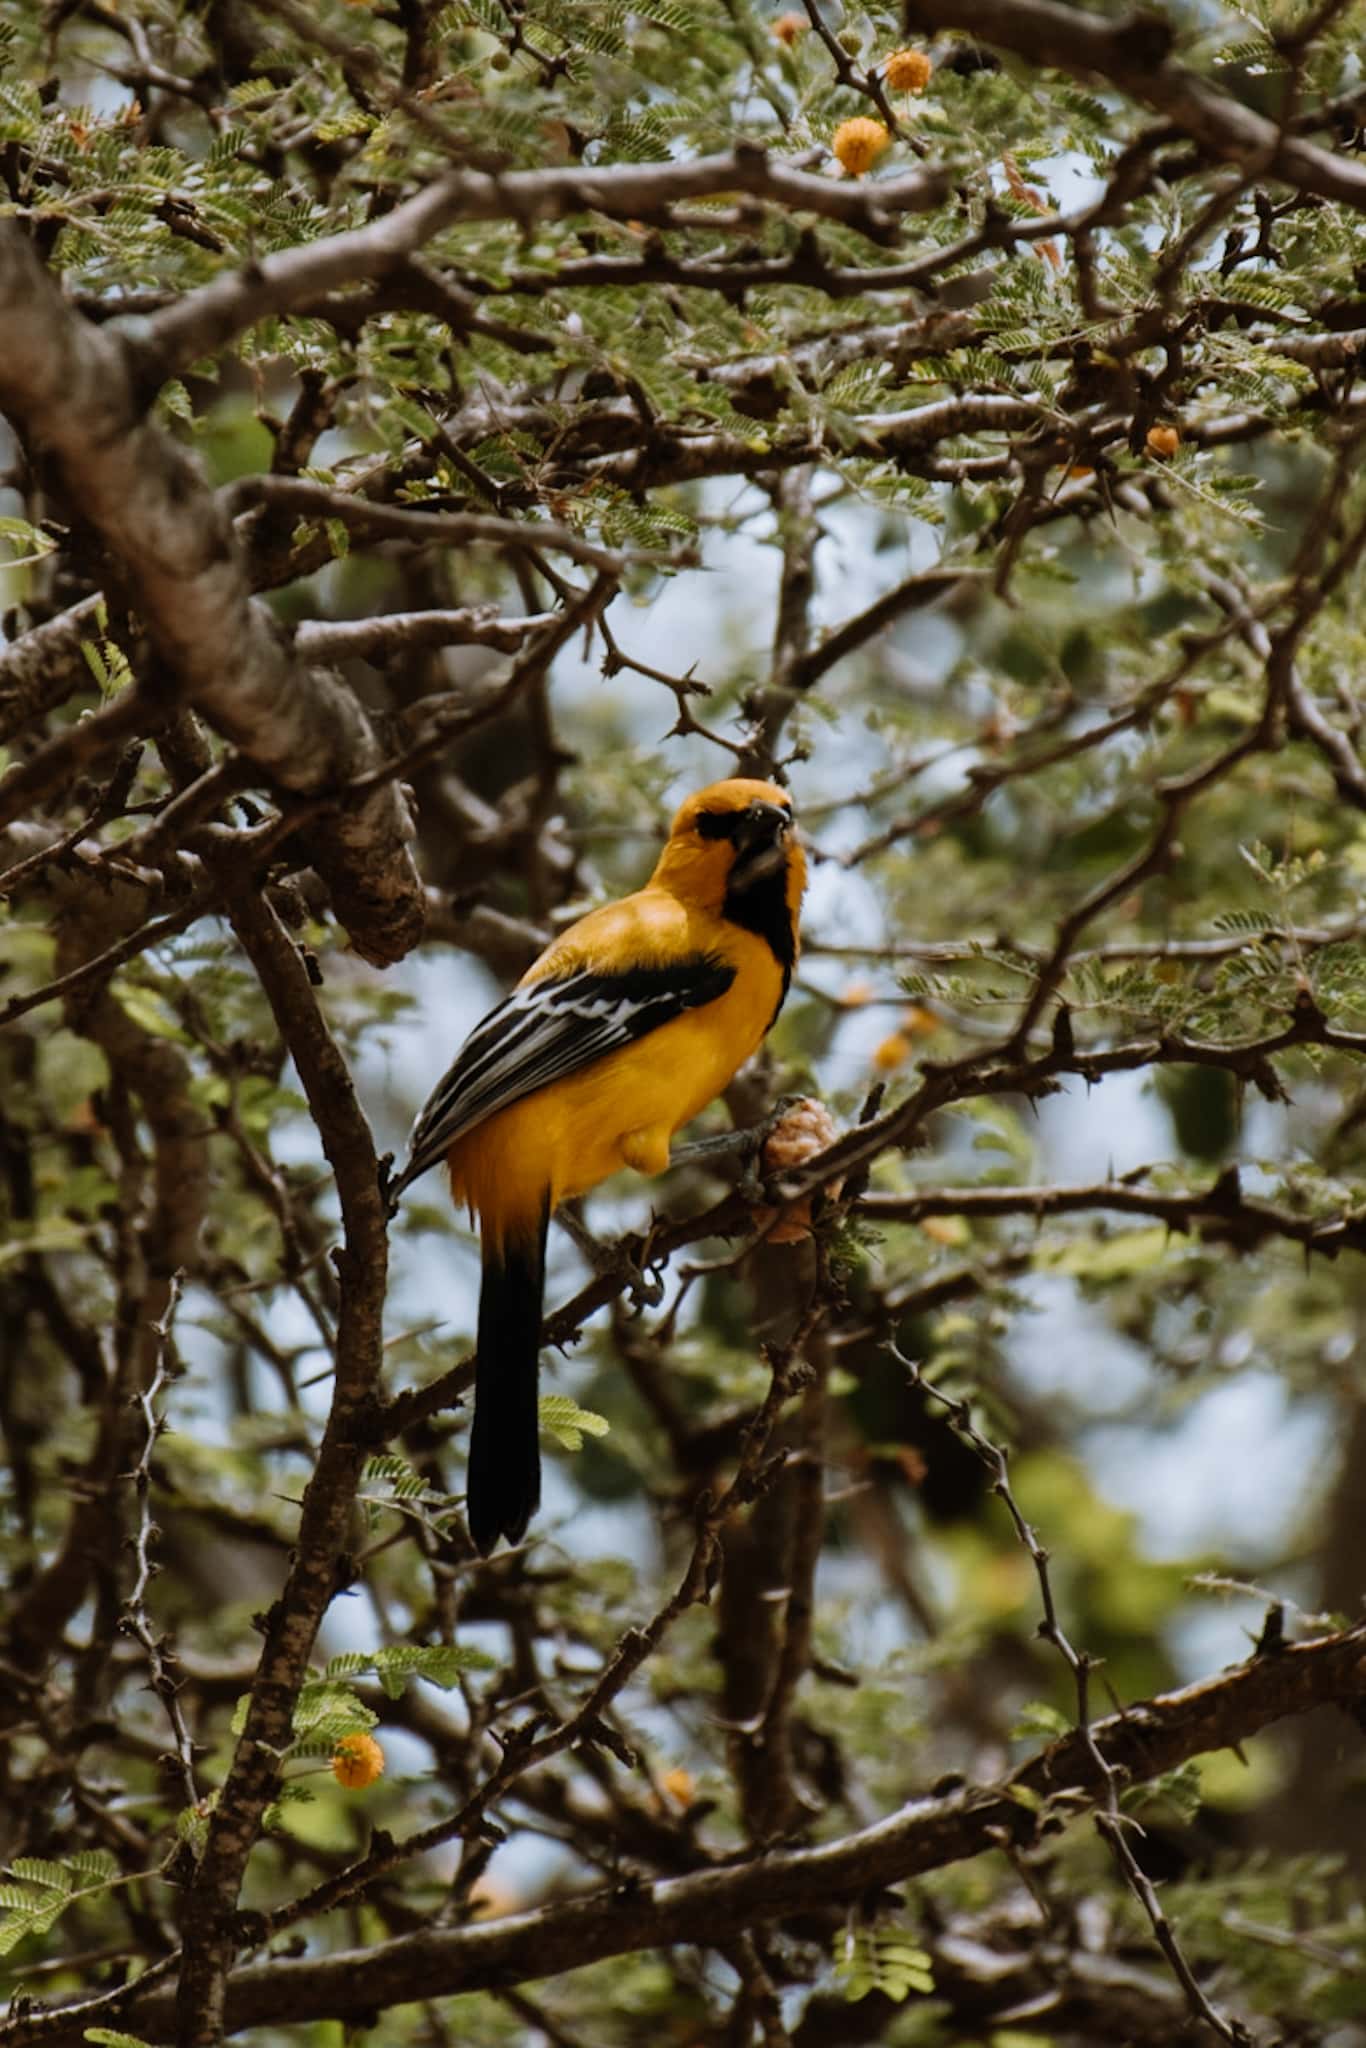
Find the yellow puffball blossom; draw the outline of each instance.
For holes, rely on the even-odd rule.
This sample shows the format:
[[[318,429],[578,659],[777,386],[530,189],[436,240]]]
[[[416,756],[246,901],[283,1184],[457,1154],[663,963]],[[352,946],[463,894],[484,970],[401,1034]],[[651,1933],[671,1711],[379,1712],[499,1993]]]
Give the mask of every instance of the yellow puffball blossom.
[[[831,144],[832,152],[848,174],[862,176],[876,163],[890,145],[891,135],[882,123],[868,117],[859,116],[846,120],[835,130]]]
[[[883,1039],[873,1052],[872,1063],[880,1071],[891,1072],[903,1064],[911,1055],[912,1049],[910,1039],[900,1032],[894,1032]]]
[[[675,1766],[664,1773],[660,1781],[661,1790],[668,1800],[681,1810],[686,1810],[694,1803],[696,1796],[696,1786],[692,1775],[683,1767]]]
[[[884,77],[888,87],[897,92],[918,93],[924,90],[932,74],[931,60],[923,51],[913,48],[902,48],[885,59]]]
[[[932,1241],[943,1246],[950,1247],[963,1244],[967,1234],[961,1218],[930,1218],[922,1219],[920,1226],[922,1233]]]
[[[779,16],[769,24],[769,35],[787,47],[792,47],[801,35],[808,31],[810,25],[806,16],[793,12],[788,12]]]
[[[339,1785],[348,1790],[364,1789],[375,1782],[383,1773],[385,1761],[381,1745],[369,1733],[357,1732],[342,1737],[336,1744],[331,1763],[332,1772]]]
[[[932,1012],[919,1005],[911,1005],[902,1012],[899,1028],[901,1033],[911,1038],[932,1035],[941,1029],[939,1018]]]

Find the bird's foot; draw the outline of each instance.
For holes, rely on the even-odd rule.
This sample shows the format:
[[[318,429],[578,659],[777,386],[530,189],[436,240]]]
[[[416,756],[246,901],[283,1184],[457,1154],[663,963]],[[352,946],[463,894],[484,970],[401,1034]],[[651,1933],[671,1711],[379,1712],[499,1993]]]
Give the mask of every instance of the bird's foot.
[[[767,1139],[798,1098],[785,1095],[759,1123],[695,1140],[676,1148],[671,1154],[670,1165],[714,1164],[733,1158],[738,1164],[736,1183],[738,1192],[748,1201],[757,1201],[762,1189],[761,1159]]]
[[[659,1220],[652,1214],[649,1225],[643,1235],[627,1237],[620,1241],[621,1254],[629,1261],[630,1276],[627,1283],[628,1297],[635,1312],[640,1313],[644,1309],[658,1307],[664,1298],[663,1261],[655,1262],[653,1255]]]

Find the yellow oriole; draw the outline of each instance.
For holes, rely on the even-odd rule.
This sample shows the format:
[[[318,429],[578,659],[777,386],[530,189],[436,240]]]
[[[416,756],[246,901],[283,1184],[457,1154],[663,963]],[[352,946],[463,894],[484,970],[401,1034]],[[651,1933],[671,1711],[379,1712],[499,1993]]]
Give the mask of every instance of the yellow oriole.
[[[540,1498],[537,1389],[546,1235],[550,1215],[560,1202],[590,1189],[625,1166],[653,1175],[668,1168],[671,1136],[716,1096],[757,1048],[783,1004],[797,956],[799,911],[807,873],[786,792],[763,781],[731,778],[698,791],[681,806],[652,877],[642,891],[586,914],[540,955],[511,994],[476,1027],[416,1120],[394,1196],[445,1157],[454,1198],[479,1222],[482,1254],[474,1415],[468,1458],[467,1516],[474,1543],[487,1556],[501,1535],[520,1541]]]

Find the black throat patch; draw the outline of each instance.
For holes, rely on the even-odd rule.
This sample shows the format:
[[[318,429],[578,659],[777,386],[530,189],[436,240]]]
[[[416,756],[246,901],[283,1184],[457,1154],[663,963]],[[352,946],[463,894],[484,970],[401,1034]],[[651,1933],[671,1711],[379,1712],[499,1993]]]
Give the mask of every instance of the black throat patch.
[[[746,887],[728,889],[723,905],[723,915],[729,921],[753,933],[768,945],[782,971],[782,989],[769,1026],[780,1010],[788,992],[796,959],[796,941],[793,921],[787,901],[787,858],[770,873],[763,875]]]
[[[701,811],[696,820],[697,831],[703,839],[728,839],[735,846],[738,875],[729,882],[722,908],[723,917],[766,942],[782,972],[781,992],[767,1029],[776,1018],[788,993],[796,958],[796,932],[787,900],[789,854],[785,850],[776,858],[776,841],[766,847],[746,845],[746,826],[750,821],[743,811]],[[761,870],[748,881],[743,880],[747,861],[774,862],[768,873]]]

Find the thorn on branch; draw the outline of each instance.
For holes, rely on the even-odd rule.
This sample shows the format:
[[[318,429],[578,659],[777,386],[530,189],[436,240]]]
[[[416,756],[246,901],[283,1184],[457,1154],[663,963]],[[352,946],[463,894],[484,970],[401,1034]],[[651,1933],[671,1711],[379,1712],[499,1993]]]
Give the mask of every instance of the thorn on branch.
[[[1280,1654],[1288,1647],[1285,1634],[1285,1608],[1282,1602],[1274,1602],[1269,1606],[1252,1652],[1253,1658],[1258,1658]]]

